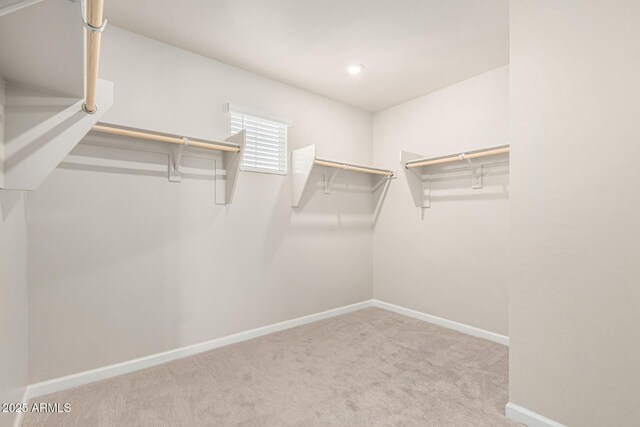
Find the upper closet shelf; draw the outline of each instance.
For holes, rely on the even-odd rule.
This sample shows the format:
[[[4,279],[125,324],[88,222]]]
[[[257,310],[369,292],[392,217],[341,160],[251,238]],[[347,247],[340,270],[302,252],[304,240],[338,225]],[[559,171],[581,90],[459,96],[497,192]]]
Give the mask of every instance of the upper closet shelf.
[[[418,154],[405,151],[401,151],[401,163],[405,172],[405,176],[415,204],[418,207],[426,208],[430,207],[430,183],[428,175],[429,167],[456,162],[465,162],[472,176],[472,188],[477,189],[482,187],[483,165],[478,163],[474,163],[474,159],[478,159],[491,156],[508,155],[511,146],[507,145],[494,146],[486,148],[434,157],[424,157]]]
[[[473,159],[507,153],[511,150],[509,144],[469,151],[456,153],[437,157],[419,158],[403,162],[404,167],[408,169],[412,168],[428,166],[445,163],[460,161],[465,161],[469,162]]]
[[[17,84],[52,92],[70,97],[83,98],[85,48],[83,24],[79,5],[66,0],[44,0],[39,2],[15,1],[4,7],[0,6],[0,74],[5,81]]]
[[[325,190],[328,190],[337,173],[341,170],[372,174],[372,175],[381,176],[383,182],[394,177],[394,173],[392,170],[384,169],[363,165],[320,158],[316,157],[316,149],[315,145],[311,145],[292,151],[292,207],[299,207],[303,193],[309,182],[309,178],[312,173],[314,166],[334,168],[336,169],[331,176],[325,178]]]
[[[169,181],[181,182],[181,166],[184,148],[193,148],[218,151],[222,153],[221,168],[216,160],[216,204],[230,204],[235,190],[242,154],[245,144],[246,131],[239,132],[221,141],[194,139],[173,134],[154,132],[143,129],[120,126],[104,123],[100,123],[92,127],[92,131],[116,136],[176,145],[169,155]]]

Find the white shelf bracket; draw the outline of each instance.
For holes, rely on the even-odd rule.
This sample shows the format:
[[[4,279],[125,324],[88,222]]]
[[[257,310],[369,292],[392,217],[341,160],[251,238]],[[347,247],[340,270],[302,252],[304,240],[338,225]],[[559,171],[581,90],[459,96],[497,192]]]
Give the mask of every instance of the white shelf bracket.
[[[469,167],[470,171],[472,175],[472,189],[481,189],[483,185],[482,180],[482,165],[478,166],[474,165],[471,159],[464,157],[463,153],[462,157],[467,163]]]
[[[424,175],[418,170],[414,169],[410,169],[410,172],[414,174],[418,178],[420,185],[420,201],[421,215],[421,219],[425,220],[424,219],[425,210],[430,208],[431,204],[431,187],[430,183],[431,181],[429,175]]]
[[[421,187],[422,202],[421,211],[421,219],[424,220],[425,216],[425,211],[431,207],[431,193],[430,176],[421,177],[422,186]]]
[[[341,169],[337,168],[333,172],[328,178],[327,174],[324,174],[324,193],[327,194],[331,194],[331,187],[333,183],[334,180],[341,170]]]
[[[183,156],[184,148],[189,145],[189,139],[183,136],[183,144],[178,146],[174,148],[169,156],[169,171],[168,178],[170,182],[181,182],[182,179],[181,166]]]
[[[411,168],[406,167],[407,162],[414,161],[423,157],[422,155],[415,153],[404,151],[400,151],[400,164],[410,191],[415,206],[420,208],[422,218],[424,219],[424,210],[430,207],[430,198],[431,194],[430,177],[424,173],[425,169],[421,167]]]
[[[215,203],[220,205],[231,204],[236,188],[240,170],[240,166],[246,140],[246,130],[243,130],[225,139],[226,142],[237,144],[241,151],[235,152],[222,152],[222,157],[220,161],[216,160],[216,186]]]
[[[423,210],[431,207],[431,193],[430,176],[426,175],[420,175],[421,183],[421,190],[422,202],[421,207]]]

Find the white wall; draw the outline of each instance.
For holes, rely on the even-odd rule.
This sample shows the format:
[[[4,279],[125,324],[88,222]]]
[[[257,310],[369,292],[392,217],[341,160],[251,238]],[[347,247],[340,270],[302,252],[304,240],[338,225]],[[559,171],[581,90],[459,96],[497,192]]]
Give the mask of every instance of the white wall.
[[[508,241],[509,225],[508,172],[506,167],[486,169],[492,176],[485,177],[483,189],[471,189],[471,177],[467,175],[432,183],[431,192],[431,208],[424,211],[424,220],[413,203],[403,170],[391,187],[374,232],[374,298],[502,334],[507,335]],[[429,157],[508,143],[508,90],[509,68],[505,66],[403,104],[374,114],[373,153],[375,163],[399,166],[399,153],[402,149]]]
[[[337,191],[328,196],[318,190],[301,209],[290,208],[290,177],[242,172],[232,206],[215,206],[213,181],[189,176],[181,184],[167,182],[165,155],[82,144],[35,192],[28,194],[31,383],[135,358],[371,298],[372,268],[371,195],[359,192]],[[229,135],[228,117],[222,113],[223,104],[230,101],[294,120],[288,138],[292,149],[316,142],[320,156],[361,163],[371,162],[371,115],[326,99],[111,26],[104,34],[104,47],[101,59],[101,77],[115,82],[115,104],[104,120],[108,122],[218,140]],[[153,172],[121,167],[127,160],[157,167]],[[104,159],[103,166],[91,166],[77,158]]]
[[[0,403],[21,403],[28,380],[28,310],[27,287],[27,237],[25,203],[23,192],[0,190]],[[0,76],[0,163],[2,163],[2,145],[4,134],[4,107],[5,101],[4,82]],[[12,426],[15,414],[0,413],[0,427]]]
[[[22,192],[0,190],[0,403],[21,403],[28,380],[27,372],[28,366],[28,321],[27,280],[27,241],[24,197]],[[0,413],[0,427],[12,426],[14,414]]]
[[[587,0],[549,1],[517,0],[511,1],[511,26],[512,258],[510,294],[510,402],[570,426],[637,426],[640,419],[640,171],[640,123],[638,112],[640,101],[640,2],[630,0],[604,1]]]

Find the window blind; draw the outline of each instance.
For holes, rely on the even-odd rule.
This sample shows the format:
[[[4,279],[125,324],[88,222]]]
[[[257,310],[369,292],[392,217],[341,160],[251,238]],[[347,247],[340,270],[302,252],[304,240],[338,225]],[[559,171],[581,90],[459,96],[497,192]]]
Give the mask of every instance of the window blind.
[[[246,141],[240,169],[246,171],[262,172],[287,175],[287,124],[246,114],[231,111],[231,132],[236,133],[242,130],[246,130]]]

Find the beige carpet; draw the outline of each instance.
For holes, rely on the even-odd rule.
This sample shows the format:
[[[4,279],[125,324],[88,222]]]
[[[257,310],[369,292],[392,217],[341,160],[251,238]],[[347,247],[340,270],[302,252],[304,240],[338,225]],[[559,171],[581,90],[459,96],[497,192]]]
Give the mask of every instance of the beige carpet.
[[[22,427],[41,426],[260,426],[485,426],[490,427],[519,425],[506,419],[503,414],[508,395],[508,352],[506,347],[376,308],[370,308],[255,339],[119,377],[38,398],[31,402],[71,402],[71,412],[66,414],[27,413]]]

